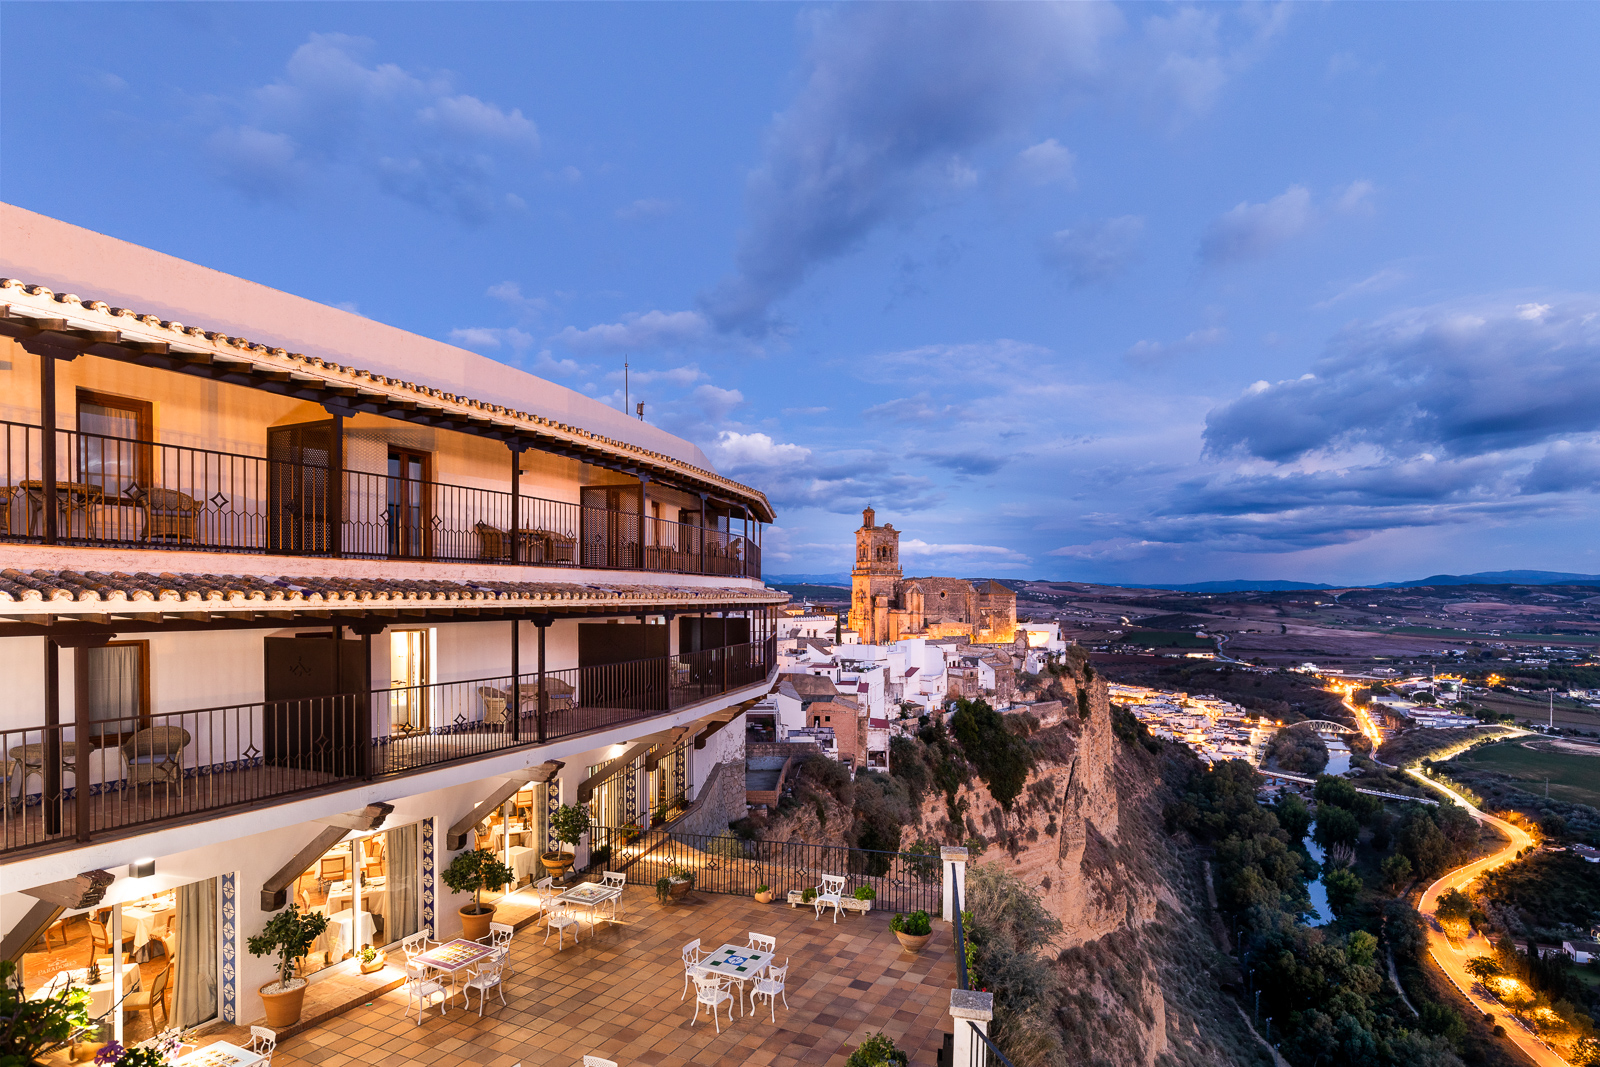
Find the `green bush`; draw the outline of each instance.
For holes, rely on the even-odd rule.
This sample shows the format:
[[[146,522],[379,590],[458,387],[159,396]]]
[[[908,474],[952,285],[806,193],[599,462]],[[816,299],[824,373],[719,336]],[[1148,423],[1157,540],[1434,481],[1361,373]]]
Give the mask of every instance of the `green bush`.
[[[1032,752],[1026,740],[1009,730],[1004,718],[981,699],[976,701],[960,700],[950,722],[951,730],[968,760],[986,784],[992,797],[1008,812],[1025,785],[1027,776],[1033,765]]]
[[[589,817],[581,808],[571,805],[562,805],[551,817],[550,824],[551,832],[556,840],[575,847],[589,827]]]
[[[326,931],[329,921],[326,915],[307,910],[302,912],[296,903],[291,902],[286,908],[275,915],[268,921],[261,935],[248,938],[247,949],[254,956],[259,957],[277,954],[279,958],[280,985],[287,986],[293,979],[294,961],[305,956],[314,942]]]
[[[896,932],[903,933],[909,936],[923,936],[931,933],[931,920],[926,910],[918,910],[908,914],[896,914],[891,921],[891,929]]]
[[[896,1047],[892,1040],[879,1033],[868,1037],[847,1059],[845,1067],[908,1067],[909,1061],[907,1054]]]
[[[865,901],[870,901],[875,899],[877,894],[874,888],[869,885],[863,885],[856,888],[853,893],[854,899]]]
[[[468,849],[458,854],[440,876],[448,888],[457,893],[469,892],[473,894],[472,914],[481,914],[494,909],[483,906],[480,895],[484,890],[499,891],[515,879],[515,873],[490,852],[477,849]]]
[[[17,964],[11,961],[0,961],[0,1064],[21,1066],[32,1062],[47,1049],[65,1042],[91,1022],[88,1011],[89,989],[74,984],[53,995],[28,999],[24,995],[22,975]]]

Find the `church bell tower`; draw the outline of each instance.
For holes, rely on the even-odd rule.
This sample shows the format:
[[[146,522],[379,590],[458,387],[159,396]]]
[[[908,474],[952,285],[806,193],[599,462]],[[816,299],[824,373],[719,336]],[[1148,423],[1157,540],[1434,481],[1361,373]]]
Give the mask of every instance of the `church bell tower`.
[[[863,643],[876,644],[886,643],[891,639],[889,624],[889,609],[894,597],[894,587],[902,575],[898,557],[899,532],[887,523],[881,527],[875,525],[875,512],[870,506],[863,510],[863,523],[856,533],[856,558],[852,574],[852,598],[848,624],[858,632]]]

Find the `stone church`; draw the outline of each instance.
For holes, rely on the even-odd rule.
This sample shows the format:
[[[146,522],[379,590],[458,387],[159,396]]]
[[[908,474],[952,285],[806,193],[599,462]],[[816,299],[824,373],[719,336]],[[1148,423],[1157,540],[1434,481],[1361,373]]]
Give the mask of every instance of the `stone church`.
[[[993,580],[975,586],[971,581],[946,577],[903,578],[898,556],[900,533],[890,523],[877,527],[873,508],[864,509],[862,526],[856,533],[857,556],[852,574],[852,601],[848,621],[864,644],[885,644],[907,637],[960,637],[979,644],[1012,644],[1016,627],[1016,594]]]

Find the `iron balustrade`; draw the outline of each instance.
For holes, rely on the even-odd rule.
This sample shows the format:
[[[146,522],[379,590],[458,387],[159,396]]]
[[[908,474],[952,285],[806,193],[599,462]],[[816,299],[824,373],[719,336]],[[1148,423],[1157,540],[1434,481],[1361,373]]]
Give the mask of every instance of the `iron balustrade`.
[[[83,781],[78,778],[80,736],[75,722],[0,729],[0,764],[5,792],[0,814],[0,855],[69,841],[137,831],[153,824],[248,808],[377,778],[407,774],[640,721],[766,680],[776,661],[776,640],[763,641],[628,663],[547,671],[542,691],[536,674],[520,674],[515,701],[511,675],[301,699],[239,703],[202,709],[98,719],[87,724]]]
[[[970,1019],[957,1021],[964,1022],[971,1029],[970,1040],[970,1067],[1013,1067],[1012,1063],[998,1048],[987,1033]]]
[[[955,864],[951,862],[948,877],[951,887],[954,922],[954,937],[956,952],[958,983],[958,989],[965,990],[969,989],[966,955],[966,943],[962,912],[963,906],[960,893],[960,883],[956,877]]]
[[[653,886],[677,867],[693,872],[695,890],[749,896],[765,884],[780,901],[790,892],[819,888],[823,874],[847,877],[846,896],[862,885],[874,889],[873,908],[897,911],[939,910],[941,890],[938,859],[924,854],[877,851],[800,842],[752,841],[728,835],[700,835],[671,830],[590,824],[589,868],[624,872],[630,884]]]
[[[159,547],[288,555],[330,555],[336,543],[341,556],[637,570],[760,578],[760,553],[752,538],[728,530],[499,490],[94,434],[73,430],[57,430],[54,497],[59,543]],[[0,539],[38,541],[44,538],[46,495],[40,427],[0,421]]]

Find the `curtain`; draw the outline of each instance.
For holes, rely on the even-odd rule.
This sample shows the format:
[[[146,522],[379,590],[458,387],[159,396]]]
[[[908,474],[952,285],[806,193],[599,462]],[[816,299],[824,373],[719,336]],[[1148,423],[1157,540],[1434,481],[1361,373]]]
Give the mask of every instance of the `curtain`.
[[[391,945],[415,933],[419,927],[419,825],[414,823],[386,831],[387,892],[386,939]]]
[[[132,735],[139,727],[142,668],[142,645],[128,644],[84,649],[79,653],[88,656],[88,693],[92,735]]]
[[[217,1012],[218,947],[217,943],[218,887],[215,878],[182,885],[177,891],[177,958],[175,964],[175,987],[172,1005],[173,1025],[182,1028],[193,1026],[215,1016]]]

